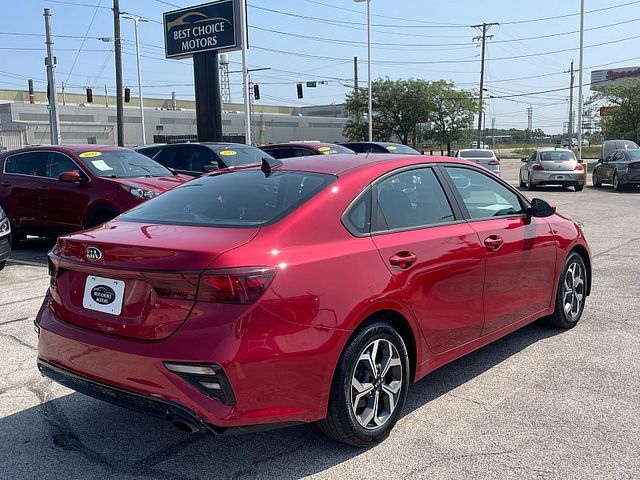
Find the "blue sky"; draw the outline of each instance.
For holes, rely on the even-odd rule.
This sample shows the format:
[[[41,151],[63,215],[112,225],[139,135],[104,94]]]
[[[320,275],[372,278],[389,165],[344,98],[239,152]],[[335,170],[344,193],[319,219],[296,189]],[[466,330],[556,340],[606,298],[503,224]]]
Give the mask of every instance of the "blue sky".
[[[489,128],[494,117],[498,128],[525,128],[527,124],[526,110],[530,103],[533,108],[533,125],[551,133],[559,132],[567,118],[569,74],[564,73],[573,59],[577,68],[579,39],[578,32],[580,0],[493,1],[461,0],[372,0],[373,24],[373,77],[443,79],[454,81],[461,88],[477,90],[479,81],[479,47],[471,39],[479,33],[468,25],[486,22],[501,22],[489,32],[495,36],[487,45],[486,87],[490,96],[506,98],[488,100],[486,123]],[[269,71],[253,73],[252,80],[261,85],[261,103],[293,105],[340,103],[352,84],[354,55],[360,58],[360,81],[366,82],[366,4],[345,0],[249,0],[250,60],[251,67],[271,67]],[[39,91],[45,88],[43,7],[51,9],[56,53],[58,60],[57,81],[66,81],[68,92],[90,86],[101,93],[106,85],[113,94],[115,82],[111,44],[102,42],[97,37],[113,37],[112,0],[24,0],[4,7],[0,22],[0,88],[26,88],[27,78],[33,78]],[[585,14],[585,84],[592,69],[640,65],[640,1],[622,0],[586,0]],[[143,88],[146,97],[168,98],[173,90],[181,98],[193,98],[193,73],[190,60],[164,60],[161,18],[164,11],[197,3],[184,0],[120,0],[121,10],[148,17],[151,23],[141,25]],[[122,20],[125,83],[137,95],[133,22]],[[296,98],[295,82],[324,81],[329,84],[305,89],[305,98],[301,101]],[[232,100],[242,102],[241,75],[231,73]],[[240,52],[230,54],[232,72],[240,69]],[[544,94],[524,96],[531,93],[565,88]],[[539,55],[543,53],[570,49],[576,50]]]

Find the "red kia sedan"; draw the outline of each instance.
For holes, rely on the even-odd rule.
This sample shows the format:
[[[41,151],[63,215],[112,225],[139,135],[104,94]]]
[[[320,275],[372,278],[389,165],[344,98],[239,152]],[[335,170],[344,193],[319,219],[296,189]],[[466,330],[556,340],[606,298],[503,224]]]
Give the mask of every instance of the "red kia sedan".
[[[336,440],[363,447],[385,439],[401,413],[410,384],[443,365],[544,316],[558,328],[573,328],[581,317],[591,285],[590,251],[580,226],[540,199],[530,200],[489,171],[461,159],[388,155],[309,157],[216,173],[188,182],[95,229],[60,238],[49,256],[51,284],[35,323],[39,333],[38,366],[45,375],[73,389],[116,404],[168,419],[184,430],[221,433],[318,421],[322,430]]]
[[[163,166],[143,155],[126,148],[96,145],[60,145],[22,148],[0,154],[0,205],[5,211],[11,223],[13,241],[22,239],[27,235],[55,237],[59,235],[99,225],[142,202],[191,179],[187,176],[175,175]]]

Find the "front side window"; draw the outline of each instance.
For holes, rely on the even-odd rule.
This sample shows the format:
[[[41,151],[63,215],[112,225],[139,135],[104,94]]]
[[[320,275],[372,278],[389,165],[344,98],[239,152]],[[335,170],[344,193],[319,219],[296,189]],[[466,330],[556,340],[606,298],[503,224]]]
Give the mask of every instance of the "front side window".
[[[65,172],[74,171],[81,173],[81,171],[74,161],[65,155],[55,152],[50,152],[46,167],[46,176],[53,179],[58,179],[60,175]]]
[[[115,178],[124,178],[173,176],[173,174],[162,165],[146,156],[132,150],[124,149],[114,150],[92,151],[78,153],[78,157],[83,160],[86,166],[96,175],[100,177]]]
[[[34,151],[25,153],[13,155],[7,158],[5,166],[5,172],[24,175],[37,176],[45,176],[47,161],[50,153],[46,151]]]
[[[279,220],[300,206],[335,180],[335,176],[315,173],[287,171],[275,171],[268,177],[260,170],[242,170],[208,176],[204,176],[175,188],[155,198],[144,203],[120,217],[122,220],[141,223],[220,227],[248,227],[261,226]]]
[[[188,170],[189,167],[186,156],[183,151],[182,147],[170,147],[160,151],[153,159],[168,168],[172,168],[176,170]]]
[[[205,166],[218,165],[218,160],[209,149],[198,147],[189,147],[185,149],[186,156],[190,159],[188,162],[189,166],[188,170],[201,173]]]
[[[453,221],[455,219],[452,209],[440,184],[432,168],[419,168],[414,170],[404,171],[385,179],[377,185],[377,210],[374,216],[373,232],[379,232],[389,230],[417,228]]]
[[[461,197],[469,213],[470,219],[484,219],[521,214],[525,212],[518,196],[508,188],[489,176],[472,169],[456,167],[444,167]]]
[[[255,147],[244,145],[230,145],[226,146],[220,145],[205,145],[210,149],[228,166],[231,167],[247,165],[257,165],[261,164],[263,158],[272,159],[273,157],[269,154]]]

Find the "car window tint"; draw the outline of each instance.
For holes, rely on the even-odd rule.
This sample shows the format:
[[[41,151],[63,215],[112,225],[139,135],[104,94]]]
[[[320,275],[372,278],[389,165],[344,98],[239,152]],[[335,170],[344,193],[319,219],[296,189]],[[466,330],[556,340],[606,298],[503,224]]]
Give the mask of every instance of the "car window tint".
[[[226,227],[241,227],[260,226],[278,220],[297,208],[335,180],[334,176],[307,172],[277,171],[268,176],[259,170],[236,171],[201,177],[171,190],[143,204],[120,217],[125,221],[179,225]]]
[[[78,166],[68,156],[55,152],[50,152],[46,167],[46,176],[51,178],[58,179],[60,175],[65,172],[74,171],[81,172]]]
[[[291,152],[289,148],[278,148],[274,149],[265,149],[264,151],[272,156],[277,159],[281,159],[288,158],[291,156]]]
[[[373,231],[378,232],[397,229],[415,228],[453,221],[455,215],[435,174],[430,167],[401,172],[392,176],[379,183],[377,187],[377,210],[374,216],[374,224]]]
[[[171,168],[178,170],[189,170],[189,167],[186,155],[182,154],[184,153],[180,147],[172,147],[161,150],[153,159],[166,167]]]
[[[211,151],[207,149],[199,147],[185,147],[185,155],[188,160],[188,170],[195,172],[202,173],[204,165],[210,165],[217,164],[217,160]]]
[[[524,213],[524,209],[517,195],[509,189],[490,176],[471,169],[456,167],[445,167],[462,199],[472,219],[482,219],[520,214]]]
[[[575,156],[574,156],[573,152],[565,150],[551,150],[547,151],[543,151],[539,153],[541,161],[571,161],[575,160]]]
[[[47,160],[50,152],[44,151],[35,151],[21,154],[13,155],[7,158],[5,166],[5,172],[25,175],[40,176],[45,176]]]
[[[366,193],[362,195],[358,201],[350,208],[346,216],[347,221],[354,230],[361,234],[369,233],[370,229],[371,209],[371,192],[370,188]]]

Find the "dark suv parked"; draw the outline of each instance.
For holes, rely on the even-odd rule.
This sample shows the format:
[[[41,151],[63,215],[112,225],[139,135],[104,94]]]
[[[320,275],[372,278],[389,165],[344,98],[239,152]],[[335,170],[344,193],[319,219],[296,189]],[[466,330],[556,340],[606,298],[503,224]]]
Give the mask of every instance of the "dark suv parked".
[[[256,147],[243,144],[227,143],[203,142],[199,143],[167,144],[135,147],[134,150],[148,156],[168,168],[176,172],[196,178],[204,173],[209,173],[217,170],[247,165],[260,164],[263,158],[271,159],[272,157]]]
[[[53,237],[101,224],[148,199],[187,181],[191,177],[176,175],[147,157],[125,148],[91,145],[68,145],[62,146],[32,147],[0,153],[0,205],[6,213],[11,223],[13,241],[19,241],[26,235],[49,236]]]

